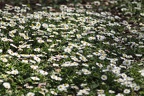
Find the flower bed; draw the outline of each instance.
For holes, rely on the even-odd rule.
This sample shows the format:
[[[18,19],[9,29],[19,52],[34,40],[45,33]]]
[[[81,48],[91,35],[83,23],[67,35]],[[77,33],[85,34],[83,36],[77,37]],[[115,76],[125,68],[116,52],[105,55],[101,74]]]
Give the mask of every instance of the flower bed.
[[[144,16],[139,7],[140,2],[124,3],[122,1],[120,6],[120,2],[114,0],[106,2],[102,2],[96,1],[83,5],[79,3],[74,6],[73,4],[59,6],[60,11],[55,11],[51,6],[43,7],[38,11],[31,12],[29,7],[23,5],[20,7],[16,6],[6,5],[4,9],[0,11],[0,74],[0,95],[5,96],[54,96],[52,95],[61,96],[131,96],[144,95],[144,71],[143,67],[144,57],[143,59],[144,46],[143,42],[144,38],[143,30],[144,26],[142,16]],[[103,3],[107,6],[101,5]],[[138,12],[141,15],[137,15]]]

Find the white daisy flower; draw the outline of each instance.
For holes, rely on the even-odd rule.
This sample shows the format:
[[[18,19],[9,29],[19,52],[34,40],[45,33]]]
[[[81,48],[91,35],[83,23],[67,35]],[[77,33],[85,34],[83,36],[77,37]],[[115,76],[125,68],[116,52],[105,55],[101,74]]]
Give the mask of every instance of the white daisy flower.
[[[6,82],[4,82],[3,85],[6,89],[10,89],[11,87],[10,83]]]
[[[12,69],[11,74],[15,75],[19,74],[18,70],[16,69],[17,70],[13,70]]]
[[[103,80],[107,80],[107,76],[106,75],[102,75],[101,78]]]
[[[64,86],[64,85],[60,85],[57,87],[59,91],[67,91],[67,87]]]
[[[130,93],[130,89],[126,89],[123,91],[125,94],[129,94]]]

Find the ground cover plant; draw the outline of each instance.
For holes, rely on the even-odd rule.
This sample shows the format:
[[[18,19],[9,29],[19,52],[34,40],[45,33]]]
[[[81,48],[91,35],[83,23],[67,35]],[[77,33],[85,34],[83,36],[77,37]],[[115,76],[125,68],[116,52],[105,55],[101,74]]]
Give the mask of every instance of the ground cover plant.
[[[108,1],[101,0],[97,1],[95,0],[84,4],[79,3],[75,4],[71,3],[66,5],[59,5],[59,10],[49,6],[42,7],[39,3],[37,5],[39,9],[35,11],[31,11],[31,8],[23,4],[20,6],[14,6],[6,4],[4,9],[0,9],[0,96],[144,96],[144,60],[143,56],[144,50],[144,18],[143,10],[141,10],[141,2],[137,1],[130,2],[126,0],[106,0]]]

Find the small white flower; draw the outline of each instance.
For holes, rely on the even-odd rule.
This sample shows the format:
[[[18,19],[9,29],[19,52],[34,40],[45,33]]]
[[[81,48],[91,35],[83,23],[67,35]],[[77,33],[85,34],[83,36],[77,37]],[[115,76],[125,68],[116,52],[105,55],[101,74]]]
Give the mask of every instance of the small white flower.
[[[79,34],[76,35],[78,39],[81,39],[83,37]]]
[[[5,42],[9,40],[8,39],[4,37],[0,39]]]
[[[109,93],[115,93],[115,91],[111,90],[109,90]]]
[[[13,51],[10,49],[7,50],[7,51],[10,55],[13,54]]]
[[[30,60],[28,61],[34,64],[37,62],[33,60]]]
[[[144,69],[139,71],[143,77],[144,75]]]
[[[80,90],[77,94],[78,96],[82,96],[83,94],[84,93]]]
[[[127,75],[124,73],[121,74],[122,78],[127,78]]]
[[[48,73],[48,72],[41,70],[39,70],[40,74],[45,75],[49,74]]]
[[[106,57],[107,56],[103,55],[99,57],[100,60],[104,60]]]
[[[0,79],[0,83],[4,82],[2,81],[4,80]]]
[[[100,5],[100,1],[94,1],[93,4],[99,6]],[[99,14],[98,15],[99,17]]]
[[[101,78],[103,80],[107,80],[107,76],[106,75],[102,75]]]
[[[121,93],[119,93],[115,96],[125,96]]]
[[[88,61],[86,57],[82,56],[78,57],[83,61],[85,62]]]
[[[140,88],[140,86],[135,86],[134,89],[136,91],[138,91]]]
[[[10,83],[6,82],[4,82],[3,85],[5,88],[10,89],[11,87]]]
[[[19,74],[18,70],[13,70],[12,69],[11,74],[15,75]]]
[[[41,60],[39,57],[35,56],[34,55],[34,60],[38,62],[42,61]]]
[[[103,41],[106,37],[101,35],[96,35],[97,40],[99,41]]]
[[[82,69],[82,72],[86,75],[91,74],[91,71],[90,71],[86,69]]]
[[[58,67],[59,65],[54,63],[53,65],[54,67]]]
[[[90,90],[86,88],[86,89],[79,90],[77,94],[79,96],[88,95]]]
[[[29,88],[27,89],[32,89],[33,87],[34,86],[29,86],[29,84],[27,83],[23,85],[25,86],[23,87]]]
[[[67,67],[71,66],[71,62],[65,62],[60,66],[65,67]]]
[[[98,56],[102,55],[98,52],[94,52],[93,55]]]
[[[35,94],[31,92],[30,92],[25,95],[27,96],[35,96]]]
[[[88,85],[83,83],[79,86],[84,87]]]
[[[55,80],[60,81],[62,80],[62,78],[55,75],[51,75],[51,78]]]
[[[40,52],[41,49],[39,48],[35,48],[34,51],[39,52]]]
[[[134,54],[138,57],[141,57],[143,55],[141,54]]]
[[[10,55],[15,56],[20,58],[20,55],[16,52],[15,52]]]
[[[107,96],[104,94],[98,94],[98,96]]]
[[[44,23],[43,22],[42,27],[44,27],[46,30],[48,28],[48,24]]]
[[[141,16],[144,16],[144,13],[140,13]]]
[[[71,52],[71,48],[67,47],[64,49],[65,52],[70,53]]]
[[[131,64],[131,60],[124,60],[123,63],[124,65],[129,66]]]
[[[38,66],[34,65],[31,65],[30,67],[35,70],[38,69]]]
[[[24,60],[24,59],[20,62],[28,64],[28,60]]]
[[[80,60],[74,56],[70,56],[72,60],[79,62],[80,62]]]
[[[68,86],[70,85],[66,83],[64,84],[63,84],[66,88],[70,87]]]
[[[4,63],[8,62],[8,59],[4,58],[0,58],[2,61],[2,62],[6,62]]]
[[[60,85],[57,87],[59,91],[67,91],[67,88],[63,85],[65,84],[61,85]]]
[[[129,94],[130,93],[130,89],[126,89],[123,91],[125,94]]]
[[[0,49],[0,53],[4,52],[2,51],[4,50]]]
[[[32,81],[33,80],[39,81],[40,79],[37,77],[31,77]]]
[[[51,94],[56,95],[58,94],[56,92],[52,90],[51,93]]]
[[[38,43],[44,43],[45,41],[41,39],[37,40]]]
[[[96,63],[97,66],[101,68],[104,66],[100,63]]]

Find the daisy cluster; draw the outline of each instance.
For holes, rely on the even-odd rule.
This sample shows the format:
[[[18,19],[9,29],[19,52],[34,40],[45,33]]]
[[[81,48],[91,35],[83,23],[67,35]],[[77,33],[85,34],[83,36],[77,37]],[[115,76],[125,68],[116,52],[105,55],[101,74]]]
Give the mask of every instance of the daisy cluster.
[[[103,2],[96,1],[83,5],[79,3],[74,6],[73,4],[65,5],[60,5],[59,11],[54,11],[52,7],[48,6],[46,7],[42,7],[41,11],[31,12],[29,7],[22,5],[21,7],[17,6],[6,5],[4,9],[0,11],[0,81],[0,95],[21,96],[129,96],[144,95],[144,76],[144,70],[143,66],[144,60],[143,56],[144,50],[144,24],[138,19],[141,18],[134,14],[139,11],[141,17],[144,16],[140,9],[140,3],[138,2],[127,3],[118,6],[119,1],[113,0],[109,0],[103,4],[107,7],[111,5],[112,7],[119,6],[115,10],[120,9],[118,13],[114,13],[108,9],[101,7]],[[130,11],[130,6],[136,6]]]

